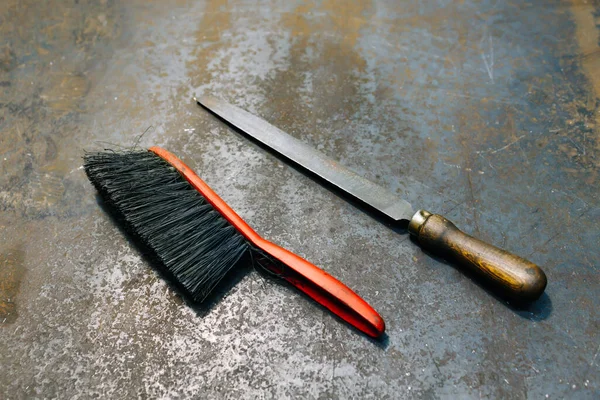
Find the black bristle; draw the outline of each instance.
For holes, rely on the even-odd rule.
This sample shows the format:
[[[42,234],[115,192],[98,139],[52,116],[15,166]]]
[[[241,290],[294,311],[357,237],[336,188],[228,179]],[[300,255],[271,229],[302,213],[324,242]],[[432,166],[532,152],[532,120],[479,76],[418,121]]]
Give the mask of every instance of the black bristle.
[[[227,273],[250,248],[245,238],[193,187],[182,177],[178,171],[160,157],[147,151],[100,152],[86,153],[84,157],[84,168],[87,175],[105,201],[124,221],[125,228],[153,252],[165,269],[190,296],[196,303],[204,300]]]

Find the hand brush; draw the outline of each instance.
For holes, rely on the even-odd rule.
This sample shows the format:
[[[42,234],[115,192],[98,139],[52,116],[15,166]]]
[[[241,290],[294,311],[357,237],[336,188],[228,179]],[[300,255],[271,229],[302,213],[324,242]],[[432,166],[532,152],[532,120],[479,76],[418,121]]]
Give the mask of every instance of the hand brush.
[[[385,330],[384,321],[376,311],[350,289],[330,275],[297,255],[262,238],[247,224],[203,181],[187,166],[174,155],[159,147],[152,147],[147,151],[110,151],[86,153],[84,157],[84,168],[87,175],[106,202],[124,222],[125,228],[156,256],[166,273],[196,302],[202,302],[225,275],[245,255],[250,254],[253,258],[270,260],[264,267],[287,281],[344,320],[363,332],[373,337],[379,337]]]

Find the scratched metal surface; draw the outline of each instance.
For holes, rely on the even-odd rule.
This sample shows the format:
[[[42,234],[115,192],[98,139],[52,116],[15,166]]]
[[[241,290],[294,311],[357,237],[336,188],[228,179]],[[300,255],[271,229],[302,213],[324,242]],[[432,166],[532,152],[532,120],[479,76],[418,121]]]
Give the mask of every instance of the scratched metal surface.
[[[600,60],[599,1],[462,1],[406,2],[384,1],[179,1],[175,2],[115,1],[3,0],[0,4],[0,368],[0,398],[129,398],[133,397],[262,398],[598,398],[600,394],[599,254]],[[250,271],[212,307],[200,313],[188,308],[154,273],[99,206],[81,168],[81,152],[113,145],[131,146],[145,130],[140,145],[162,145],[183,158],[260,233],[323,267],[365,297],[386,318],[388,341],[379,344],[361,336],[289,288]],[[513,309],[450,266],[423,253],[417,246],[225,127],[190,101],[192,94],[214,94],[259,115],[421,207],[445,214],[463,229],[544,265],[550,282],[544,297],[528,309]]]

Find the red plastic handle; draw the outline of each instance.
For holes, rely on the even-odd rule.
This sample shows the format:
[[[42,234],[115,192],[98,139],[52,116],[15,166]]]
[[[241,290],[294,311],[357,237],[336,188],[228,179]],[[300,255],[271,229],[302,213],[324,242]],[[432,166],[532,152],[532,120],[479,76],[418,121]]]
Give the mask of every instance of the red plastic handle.
[[[385,324],[382,318],[372,307],[345,285],[321,269],[293,253],[262,238],[203,181],[189,167],[173,154],[157,146],[148,149],[177,169],[188,182],[205,197],[207,201],[229,221],[248,241],[284,264],[288,267],[281,270],[273,270],[278,274],[319,303],[361,331],[373,337],[380,337],[385,330]]]

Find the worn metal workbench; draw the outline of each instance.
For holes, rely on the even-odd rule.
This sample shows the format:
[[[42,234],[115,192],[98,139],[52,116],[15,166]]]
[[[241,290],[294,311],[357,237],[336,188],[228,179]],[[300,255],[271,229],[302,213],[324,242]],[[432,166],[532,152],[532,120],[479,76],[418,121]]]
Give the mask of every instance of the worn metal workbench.
[[[184,1],[65,1],[3,0],[0,4],[0,388],[0,398],[52,397],[343,398],[461,397],[510,398],[596,398],[600,396],[599,274],[600,60],[599,1],[400,1]],[[81,168],[83,151],[114,145],[130,146],[145,130],[140,145],[162,145],[182,157],[259,232],[328,270],[366,298],[386,318],[388,338],[380,343],[365,338],[293,290],[251,270],[213,306],[194,311],[185,305],[155,274],[101,208]],[[235,133],[191,102],[192,94],[214,94],[254,112],[375,181],[429,209],[446,214],[468,232],[527,257],[544,267],[550,281],[544,297],[528,308],[516,310],[452,267],[423,253],[419,247]]]

